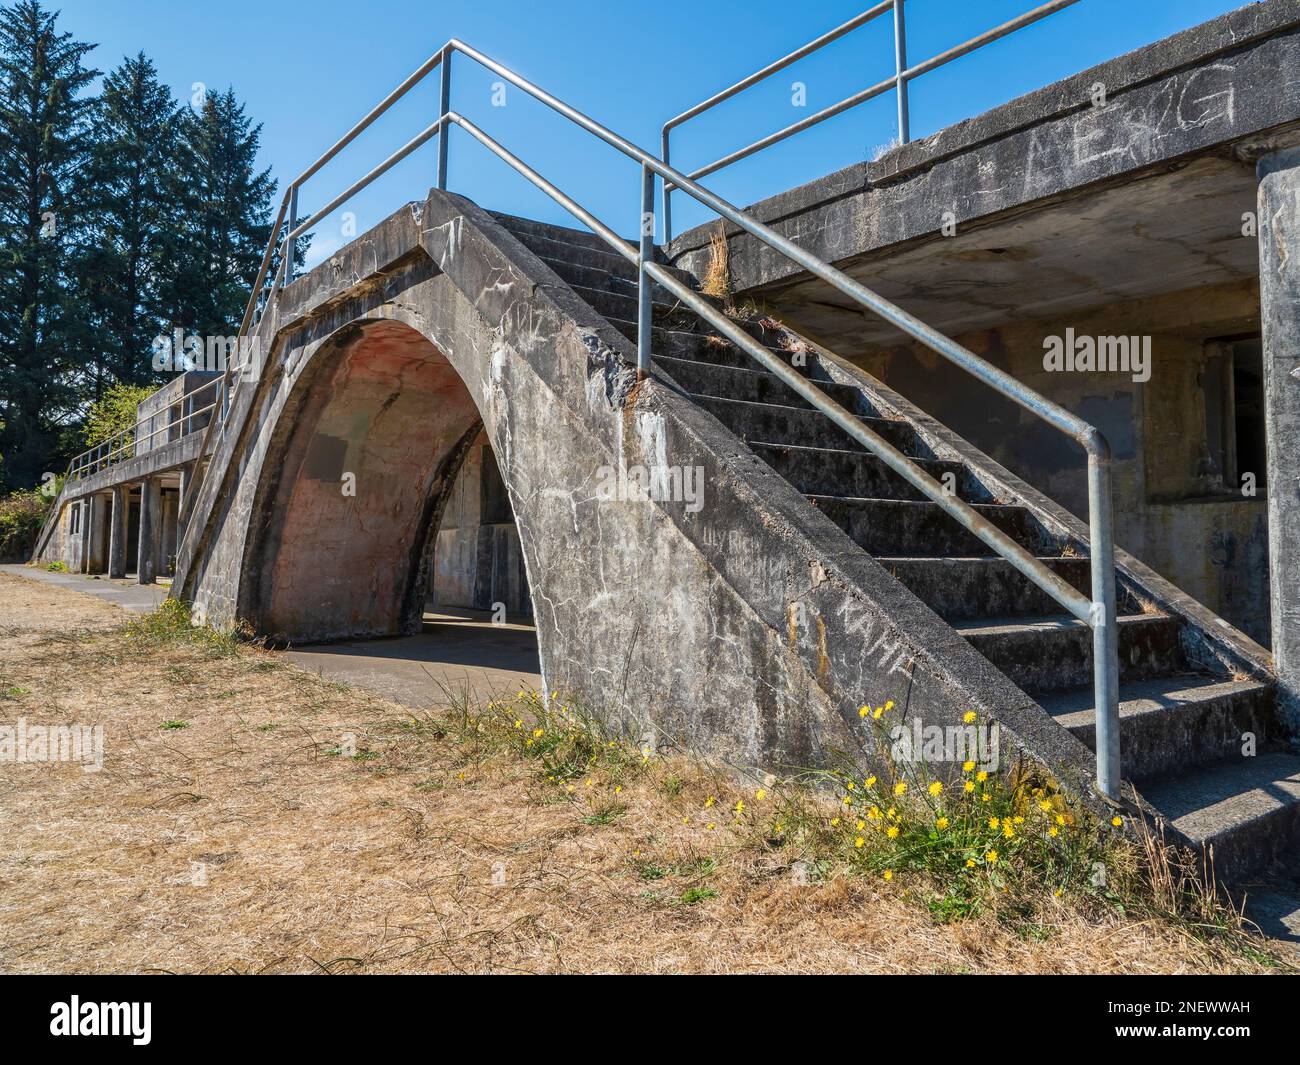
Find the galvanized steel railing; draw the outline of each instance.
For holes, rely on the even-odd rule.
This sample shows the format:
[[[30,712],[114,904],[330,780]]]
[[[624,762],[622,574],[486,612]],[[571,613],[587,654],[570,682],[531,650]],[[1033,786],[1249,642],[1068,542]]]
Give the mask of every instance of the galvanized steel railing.
[[[287,188],[241,326],[241,335],[251,328],[277,244],[281,244],[281,261],[266,299],[273,299],[292,277],[294,241],[337,207],[434,136],[438,135],[437,188],[447,188],[448,126],[458,126],[582,222],[637,268],[639,278],[637,364],[641,376],[650,373],[652,357],[652,282],[659,284],[824,414],[882,462],[948,513],[1093,631],[1098,787],[1105,796],[1116,797],[1120,786],[1117,635],[1109,448],[1098,430],[828,264],[821,261],[660,160],[465,43],[451,39]],[[920,466],[750,336],[711,303],[654,260],[654,186],[656,177],[689,195],[724,218],[1079,442],[1088,454],[1092,597],[1084,596],[1033,555],[932,478]],[[451,58],[456,52],[464,55],[640,164],[641,234],[634,246],[467,118],[450,109]],[[296,219],[298,189],[314,174],[436,67],[441,71],[439,119],[304,222]],[[220,411],[208,424],[201,453],[206,455],[211,434],[227,421]],[[197,533],[191,522],[184,533],[187,539]]]
[[[940,67],[1078,2],[1074,0],[1054,0],[914,66],[908,66],[904,0],[885,0],[664,123],[661,138],[662,160],[670,163],[670,133],[677,127],[892,10],[894,17],[895,74],[803,119],[689,173],[692,180],[706,176],[893,89],[897,91],[899,143],[908,143],[910,139],[909,83],[923,74]],[[672,243],[671,194],[677,185],[665,181],[663,193],[664,244]]]

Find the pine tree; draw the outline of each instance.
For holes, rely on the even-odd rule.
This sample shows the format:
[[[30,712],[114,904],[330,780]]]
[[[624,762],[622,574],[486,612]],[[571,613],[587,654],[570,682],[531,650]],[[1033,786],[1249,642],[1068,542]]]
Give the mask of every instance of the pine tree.
[[[187,112],[182,120],[180,165],[173,170],[173,194],[184,209],[183,221],[174,231],[171,261],[177,266],[171,285],[172,325],[201,336],[234,334],[237,330],[270,233],[270,202],[275,186],[268,170],[255,171],[261,126],[253,126],[231,88],[224,93],[207,95],[199,110]]]
[[[45,10],[37,0],[20,0],[11,7],[0,9],[0,456],[0,476],[9,486],[33,485],[54,462],[61,427],[78,415],[84,362],[77,344],[82,337],[68,289],[69,254],[79,239],[85,182],[82,170],[90,146],[92,101],[82,91],[100,73],[82,65],[92,47],[56,30],[56,14]]]
[[[152,340],[168,329],[167,279],[173,272],[167,253],[172,250],[168,237],[181,223],[185,206],[177,202],[164,173],[181,131],[182,115],[169,89],[160,83],[154,65],[142,52],[124,62],[103,80],[89,170],[88,238],[78,264],[77,289],[87,323],[89,347],[98,357],[92,397],[98,400],[111,383],[144,384],[157,380],[151,366]]]

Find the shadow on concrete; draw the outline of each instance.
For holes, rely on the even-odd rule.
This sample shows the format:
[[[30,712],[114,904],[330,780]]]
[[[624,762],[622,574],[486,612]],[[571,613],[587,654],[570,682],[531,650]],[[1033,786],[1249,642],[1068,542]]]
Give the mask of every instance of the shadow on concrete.
[[[425,614],[422,634],[406,637],[302,646],[282,652],[294,664],[329,679],[361,687],[409,707],[420,709],[445,707],[465,697],[476,703],[542,686],[535,627],[521,624],[493,624],[487,612],[442,608]]]

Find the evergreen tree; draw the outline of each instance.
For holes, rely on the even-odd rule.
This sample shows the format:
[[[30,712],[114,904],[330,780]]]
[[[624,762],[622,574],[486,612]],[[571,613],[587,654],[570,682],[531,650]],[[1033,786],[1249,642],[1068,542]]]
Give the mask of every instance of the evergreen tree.
[[[208,94],[199,110],[186,112],[181,124],[180,165],[173,170],[173,194],[183,207],[183,221],[172,231],[174,274],[171,280],[172,325],[199,335],[232,335],[237,330],[270,233],[270,202],[275,186],[268,170],[255,171],[261,127],[253,125],[230,88],[224,94]]]
[[[92,46],[56,29],[56,14],[45,10],[37,0],[20,0],[11,7],[0,9],[0,456],[0,478],[10,486],[33,485],[54,462],[61,427],[78,415],[78,395],[84,385],[84,353],[76,346],[83,338],[68,289],[69,252],[78,243],[86,181],[81,169],[89,149],[93,101],[82,92],[99,73],[82,65]]]
[[[169,328],[167,278],[174,273],[168,255],[176,251],[167,235],[180,227],[185,206],[177,201],[165,175],[182,129],[182,115],[169,89],[160,83],[153,63],[142,53],[127,59],[103,81],[96,119],[96,133],[89,163],[90,190],[88,220],[91,232],[78,264],[77,287],[87,321],[89,348],[98,356],[92,397],[98,400],[113,382],[138,385],[156,381],[151,365],[152,341]]]

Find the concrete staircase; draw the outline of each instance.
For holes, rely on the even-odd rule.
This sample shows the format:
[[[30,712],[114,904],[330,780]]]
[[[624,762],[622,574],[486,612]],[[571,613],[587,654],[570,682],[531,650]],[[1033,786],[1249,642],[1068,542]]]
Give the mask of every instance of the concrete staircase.
[[[657,289],[654,311],[655,370],[713,415],[1027,695],[1058,725],[1091,747],[1094,725],[1090,632],[936,505],[928,501],[770,373],[755,369],[749,356],[705,327],[694,314]],[[1137,563],[1119,569],[1121,728],[1124,773],[1145,801],[1185,844],[1212,848],[1216,873],[1223,881],[1243,883],[1265,872],[1300,844],[1300,758],[1278,724],[1271,676],[1206,649],[1228,626],[1197,606],[1198,617],[1163,608],[1159,578],[1143,582]],[[1007,491],[1015,477],[989,477],[994,462],[963,442],[966,460],[945,456],[920,418],[906,415],[907,403],[866,374],[843,367],[829,373],[825,356],[805,344],[806,358],[794,359],[792,335],[769,322],[749,320],[742,327],[880,433],[1085,594],[1090,590],[1086,545],[1063,533],[1049,502],[1031,491]],[[635,341],[637,270],[594,235],[499,214],[496,219],[614,327]]]

